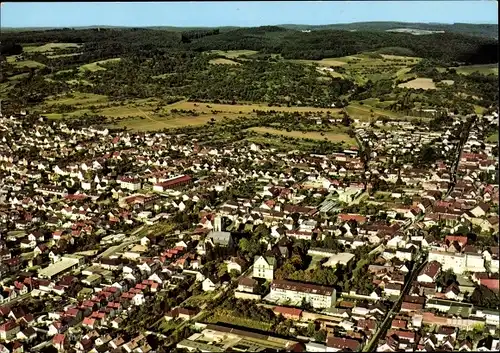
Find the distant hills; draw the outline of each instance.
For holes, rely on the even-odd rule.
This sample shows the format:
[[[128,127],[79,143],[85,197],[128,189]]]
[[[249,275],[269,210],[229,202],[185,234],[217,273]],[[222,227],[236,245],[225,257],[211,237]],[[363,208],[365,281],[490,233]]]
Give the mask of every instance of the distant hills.
[[[498,24],[475,24],[459,23],[449,24],[427,23],[386,22],[360,22],[356,23],[337,24],[323,25],[306,25],[288,24],[278,25],[281,27],[298,30],[309,30],[313,31],[318,30],[339,30],[362,31],[386,31],[404,29],[410,29],[426,31],[455,33],[458,34],[473,35],[487,38],[498,39]]]
[[[304,31],[333,30],[360,31],[374,31],[378,32],[398,30],[418,34],[420,29],[420,35],[425,33],[422,31],[437,32],[443,32],[470,35],[494,39],[498,39],[498,24],[476,24],[458,23],[450,24],[428,23],[387,22],[359,22],[355,23],[334,24],[322,25],[290,24],[281,24],[273,27],[280,27],[292,30]],[[215,27],[185,27],[163,26],[150,26],[142,28],[152,29],[174,31],[184,31],[217,28],[222,32],[246,27],[229,26]],[[1,31],[29,31],[55,29],[54,27],[39,28],[7,28],[3,27]],[[75,29],[105,28],[110,29],[131,28],[124,26],[87,26],[85,27],[71,27]]]

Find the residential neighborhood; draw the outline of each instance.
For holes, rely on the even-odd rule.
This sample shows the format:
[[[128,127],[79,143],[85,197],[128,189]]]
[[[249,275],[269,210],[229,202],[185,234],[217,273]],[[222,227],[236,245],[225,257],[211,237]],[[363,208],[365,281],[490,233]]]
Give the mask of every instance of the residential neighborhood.
[[[393,122],[371,125],[355,122],[357,147],[322,155],[291,151],[285,152],[246,141],[214,145],[202,135],[185,135],[166,132],[136,133],[47,119],[21,114],[0,117],[0,256],[0,352],[122,352],[293,351],[333,352],[338,351],[499,351],[498,162],[492,151],[498,147],[484,139],[488,130],[498,126],[498,114],[489,116],[449,116],[451,123],[431,129],[408,122],[396,128]]]

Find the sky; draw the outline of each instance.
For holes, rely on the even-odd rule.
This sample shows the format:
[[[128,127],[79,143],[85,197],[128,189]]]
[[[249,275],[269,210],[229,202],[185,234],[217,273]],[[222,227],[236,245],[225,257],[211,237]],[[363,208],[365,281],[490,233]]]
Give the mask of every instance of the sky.
[[[451,23],[457,22],[466,23],[491,23],[498,24],[498,4],[496,0],[478,0],[474,1],[314,1],[275,2],[273,1],[237,2],[101,2],[3,3],[1,9],[1,27],[71,27],[100,25],[140,27],[149,26],[207,27],[214,26],[255,26],[285,24],[307,24],[314,25],[374,21],[424,22]]]

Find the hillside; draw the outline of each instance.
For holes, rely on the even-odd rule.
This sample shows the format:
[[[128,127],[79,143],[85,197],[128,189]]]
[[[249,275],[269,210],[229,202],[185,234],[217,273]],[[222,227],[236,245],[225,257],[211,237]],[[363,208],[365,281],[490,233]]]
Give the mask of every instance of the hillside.
[[[360,22],[358,23],[335,24],[314,26],[309,25],[287,24],[280,25],[280,27],[297,30],[309,30],[313,31],[318,30],[345,30],[368,31],[386,31],[401,28],[406,28],[433,31],[444,31],[448,33],[452,33],[477,36],[487,38],[498,39],[498,24],[471,24],[461,23],[447,24],[425,23],[388,22]]]
[[[108,28],[75,30],[67,29],[21,32],[3,32],[3,43],[20,43],[41,44],[54,42],[65,43],[80,43],[84,45],[82,57],[69,59],[77,62],[102,60],[125,55],[131,52],[155,50],[165,52],[173,49],[184,51],[233,50],[252,50],[272,54],[279,54],[286,59],[305,59],[316,60],[329,57],[337,57],[357,54],[362,52],[375,51],[383,48],[398,47],[409,50],[416,56],[450,63],[483,64],[498,62],[498,40],[453,33],[441,33],[417,36],[411,34],[380,31],[353,31],[320,29],[307,33],[278,26],[264,26],[262,27],[227,29],[223,30],[211,29],[180,31],[158,30],[142,28],[112,29]]]

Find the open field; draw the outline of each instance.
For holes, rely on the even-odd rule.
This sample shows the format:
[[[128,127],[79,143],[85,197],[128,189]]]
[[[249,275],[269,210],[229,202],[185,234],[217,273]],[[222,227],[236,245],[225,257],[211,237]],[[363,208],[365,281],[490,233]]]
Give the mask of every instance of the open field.
[[[247,318],[238,317],[234,315],[230,312],[226,310],[222,311],[223,310],[217,310],[213,316],[209,317],[207,321],[213,323],[217,323],[217,322],[226,324],[230,325],[234,325],[242,327],[246,327],[264,331],[267,331],[271,329],[271,324],[264,322]]]
[[[492,134],[487,137],[486,142],[492,143],[496,143],[498,142],[499,134],[500,133],[496,132]]]
[[[347,61],[348,61],[347,57],[345,58],[327,58],[320,60],[290,60],[293,62],[307,64],[316,64],[320,66],[326,67],[337,66],[342,66],[347,65]]]
[[[82,53],[78,52],[80,53],[73,53],[63,54],[51,55],[47,55],[47,57],[51,59],[55,58],[64,57],[68,57],[81,55]]]
[[[301,139],[326,140],[332,142],[343,142],[347,144],[354,145],[356,144],[355,140],[342,131],[325,131],[323,136],[321,132],[311,131],[306,132],[304,131],[288,131],[265,127],[255,127],[249,129],[249,130],[262,134],[268,133],[274,135],[280,135],[293,138]]]
[[[257,51],[249,50],[234,50],[224,51],[218,50],[214,50],[209,52],[209,53],[222,55],[230,59],[239,57],[243,55],[247,55],[249,55],[248,56],[259,53]]]
[[[169,105],[165,107],[166,112],[174,109],[193,110],[200,113],[209,113],[213,110],[219,111],[223,113],[244,114],[251,113],[255,110],[285,112],[322,112],[339,113],[342,109],[334,108],[326,108],[304,107],[270,107],[265,104],[237,104],[233,105],[227,104],[199,103],[185,101],[181,101]]]
[[[431,89],[436,89],[436,86],[432,79],[428,78],[416,78],[416,79],[403,83],[402,83],[397,86],[403,88],[418,89],[422,89],[426,90]]]
[[[61,96],[57,97],[51,97],[45,101],[45,104],[64,104],[69,105],[82,106],[108,102],[108,98],[107,96],[89,93],[85,93],[75,92],[72,97]]]
[[[8,56],[7,58],[7,62],[17,67],[22,67],[37,68],[41,68],[45,67],[45,65],[41,63],[31,60],[24,60],[16,61],[16,56]]]
[[[114,59],[109,59],[95,62],[87,64],[80,66],[80,70],[83,71],[91,71],[93,72],[101,70],[105,70],[107,69],[99,65],[109,63],[117,62],[121,61],[121,58],[112,58]]]
[[[234,65],[239,65],[241,64],[234,61],[227,59],[219,58],[208,61],[211,64],[217,64]]]
[[[478,72],[478,73],[487,75],[489,74],[493,74],[498,75],[498,64],[486,64],[484,65],[477,65],[463,66],[455,67],[456,71],[461,74],[468,75],[474,72]]]
[[[351,103],[346,109],[350,117],[354,119],[358,119],[361,121],[370,121],[377,118],[377,117],[384,116],[391,118],[402,118],[404,117],[400,114],[392,111],[376,108],[372,106],[362,106],[355,103]]]
[[[80,44],[72,43],[48,43],[41,46],[27,46],[23,47],[23,51],[29,53],[29,52],[33,52],[46,53],[54,51],[54,49],[59,49],[78,48],[82,46]]]

